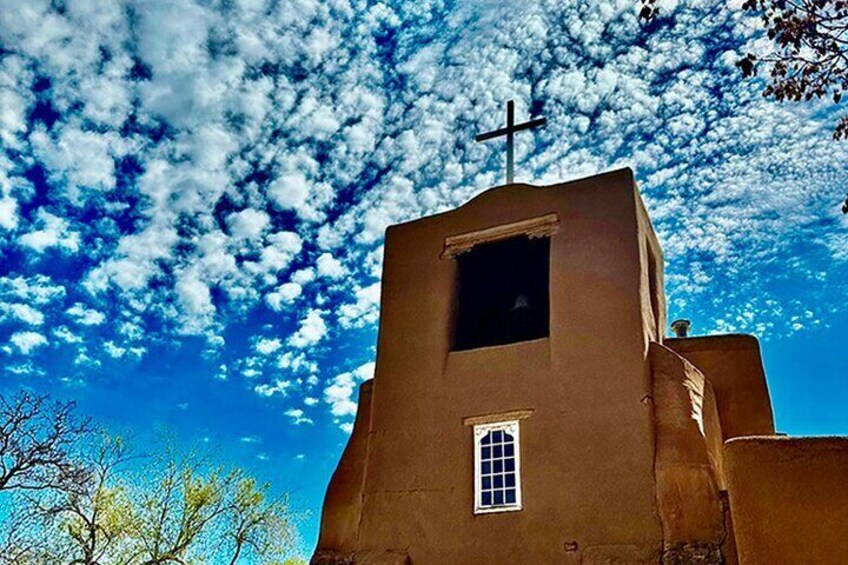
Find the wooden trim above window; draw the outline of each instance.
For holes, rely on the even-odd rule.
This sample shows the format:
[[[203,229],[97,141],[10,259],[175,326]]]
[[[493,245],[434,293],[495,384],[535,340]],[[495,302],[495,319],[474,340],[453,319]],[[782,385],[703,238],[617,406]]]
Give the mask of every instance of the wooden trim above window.
[[[484,243],[490,243],[517,236],[525,235],[531,238],[540,237],[549,237],[558,232],[560,223],[556,212],[542,216],[456,235],[446,237],[443,251],[441,255],[441,259],[450,259],[470,250],[476,245]]]
[[[515,421],[528,418],[532,415],[534,409],[525,409],[521,410],[518,410],[493,414],[480,415],[476,416],[471,416],[463,418],[463,425],[472,426],[497,423],[507,421]]]

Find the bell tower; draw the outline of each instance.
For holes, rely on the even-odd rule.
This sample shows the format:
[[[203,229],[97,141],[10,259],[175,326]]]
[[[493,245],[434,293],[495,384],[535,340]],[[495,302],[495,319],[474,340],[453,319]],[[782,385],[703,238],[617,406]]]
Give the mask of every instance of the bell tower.
[[[386,236],[380,323],[375,379],[362,384],[355,428],[326,494],[316,563],[655,563],[664,538],[655,492],[655,450],[649,344],[662,342],[665,323],[662,253],[629,168],[566,183],[540,187],[514,183],[488,190],[455,210],[388,228]]]

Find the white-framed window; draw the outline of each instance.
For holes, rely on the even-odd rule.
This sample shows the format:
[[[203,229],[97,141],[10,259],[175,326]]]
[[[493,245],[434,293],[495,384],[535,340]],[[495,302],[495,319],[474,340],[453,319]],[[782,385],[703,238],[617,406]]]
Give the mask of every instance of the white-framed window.
[[[517,420],[497,422],[474,425],[474,448],[475,514],[521,510],[522,506],[520,464],[520,445],[519,424]]]

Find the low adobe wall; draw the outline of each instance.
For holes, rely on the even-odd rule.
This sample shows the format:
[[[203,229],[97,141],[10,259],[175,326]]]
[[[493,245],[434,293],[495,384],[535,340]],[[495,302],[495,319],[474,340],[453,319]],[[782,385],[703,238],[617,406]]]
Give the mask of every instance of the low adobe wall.
[[[725,443],[725,468],[739,559],[742,565],[805,564],[828,565],[843,565],[848,562],[848,438],[793,438],[770,436],[738,438]]]

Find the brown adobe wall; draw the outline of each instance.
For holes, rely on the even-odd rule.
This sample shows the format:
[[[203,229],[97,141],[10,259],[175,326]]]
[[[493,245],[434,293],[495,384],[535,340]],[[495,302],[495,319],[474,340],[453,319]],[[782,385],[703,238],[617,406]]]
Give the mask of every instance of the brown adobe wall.
[[[362,492],[366,462],[371,409],[371,400],[374,381],[372,379],[360,384],[356,418],[350,438],[329,484],[325,497],[321,520],[320,536],[317,547],[323,550],[324,555],[316,554],[312,561],[313,565],[336,564],[341,563],[355,551],[361,514]]]
[[[658,511],[662,522],[665,550],[663,563],[722,563],[722,553],[732,554],[732,548],[721,547],[727,536],[722,504],[720,499],[722,458],[722,433],[712,386],[698,369],[671,350],[659,344],[651,343],[649,356],[653,379],[652,399],[656,434],[655,470]],[[735,555],[728,555],[727,562],[735,562]]]
[[[748,335],[723,335],[717,336],[666,339],[663,344],[685,358],[701,371],[712,384],[715,391],[724,440],[749,435],[766,435],[774,433],[774,419],[759,344],[755,337]]]
[[[741,565],[773,565],[777,564],[842,565],[848,562],[848,438],[793,438],[773,436],[736,438],[725,444],[725,459],[730,501]]]
[[[640,290],[643,325],[643,334],[647,345],[652,342],[663,343],[665,336],[665,329],[667,322],[667,311],[666,298],[664,292],[664,255],[661,247],[644,204],[640,196],[636,192],[635,199],[639,231],[642,236],[640,243],[640,251],[641,271]]]

